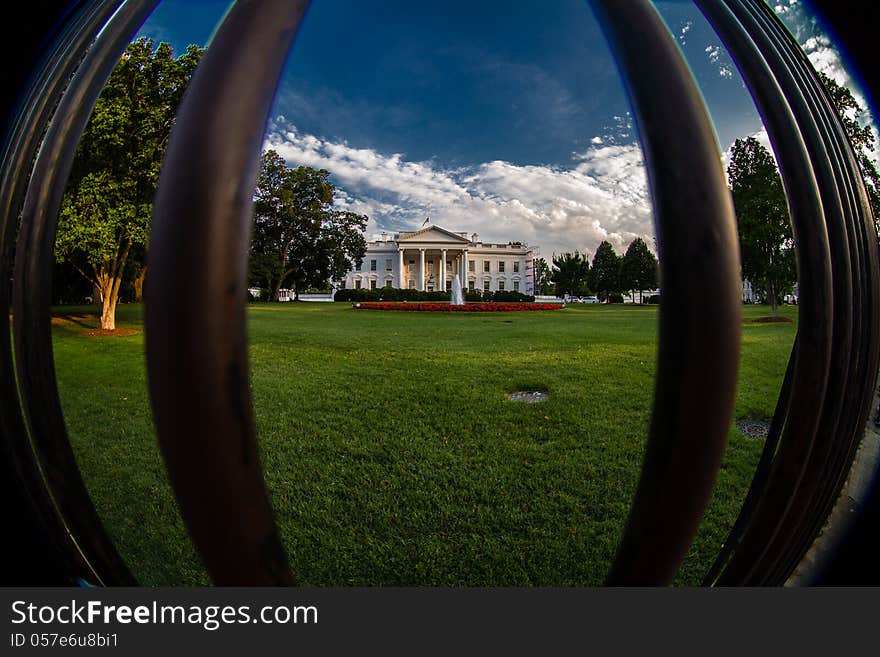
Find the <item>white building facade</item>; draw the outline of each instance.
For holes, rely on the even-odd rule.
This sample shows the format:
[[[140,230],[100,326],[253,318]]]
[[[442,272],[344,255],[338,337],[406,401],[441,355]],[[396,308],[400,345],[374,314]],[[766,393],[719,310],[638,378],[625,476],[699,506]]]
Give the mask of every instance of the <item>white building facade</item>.
[[[476,233],[450,231],[438,226],[430,225],[419,230],[377,236],[367,244],[366,254],[358,269],[350,271],[340,283],[340,287],[373,289],[389,287],[427,291],[451,291],[452,282],[457,272],[465,290],[513,291],[534,295],[534,261],[538,250],[522,242],[494,243],[482,242]]]

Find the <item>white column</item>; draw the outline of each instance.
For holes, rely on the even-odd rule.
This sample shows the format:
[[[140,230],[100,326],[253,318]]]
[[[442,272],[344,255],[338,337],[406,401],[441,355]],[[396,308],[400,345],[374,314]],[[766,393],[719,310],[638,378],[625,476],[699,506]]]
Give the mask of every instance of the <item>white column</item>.
[[[404,249],[398,246],[399,264],[399,288],[403,289],[406,287],[405,274],[405,266]]]
[[[440,276],[440,291],[446,291],[446,282],[445,282],[447,273],[446,270],[446,266],[447,250],[443,249],[441,251]]]
[[[468,284],[467,285],[468,262],[468,253],[466,249],[462,250],[461,261],[461,282],[463,290],[467,290]]]
[[[424,247],[419,249],[420,254],[419,269],[418,288],[421,292],[425,290],[425,251]]]

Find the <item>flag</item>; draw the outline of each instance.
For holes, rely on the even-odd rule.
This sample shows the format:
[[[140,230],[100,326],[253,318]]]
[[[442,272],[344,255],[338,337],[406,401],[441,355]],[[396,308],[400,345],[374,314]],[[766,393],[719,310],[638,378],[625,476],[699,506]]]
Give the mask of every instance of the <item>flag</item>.
[[[429,223],[429,217],[426,217],[425,221],[423,222],[422,227]]]

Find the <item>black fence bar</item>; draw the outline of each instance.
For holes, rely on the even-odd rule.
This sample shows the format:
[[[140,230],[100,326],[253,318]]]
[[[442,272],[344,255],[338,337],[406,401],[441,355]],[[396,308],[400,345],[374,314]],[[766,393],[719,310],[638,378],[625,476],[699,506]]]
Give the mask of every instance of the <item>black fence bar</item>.
[[[861,350],[861,295],[854,295],[851,317],[853,328],[850,352],[838,347],[835,339],[836,354],[834,360],[837,367],[831,382],[816,450],[804,474],[800,490],[780,528],[777,540],[769,545],[763,565],[758,563],[759,573],[763,571],[762,584],[781,584],[791,573],[795,564],[789,562],[786,555],[805,552],[814,535],[809,529],[818,518],[815,500],[835,487],[834,478],[826,474],[847,450],[847,443],[851,440],[844,426],[843,409],[853,391],[852,386]],[[860,236],[854,219],[858,212],[850,173],[841,157],[840,144],[834,135],[833,124],[837,119],[832,113],[825,113],[818,100],[814,87],[818,88],[811,72],[799,70],[784,42],[774,36],[777,25],[768,22],[752,7],[752,12],[759,24],[776,46],[788,68],[803,90],[818,129],[827,145],[827,155],[837,176],[840,195],[846,208],[845,225],[850,251],[851,270],[849,274],[854,289],[861,290],[864,284],[861,274]]]
[[[155,202],[146,288],[146,345],[150,388],[156,428],[169,476],[186,524],[215,584],[266,585],[294,583],[274,521],[259,457],[250,391],[245,316],[247,260],[252,216],[252,200],[264,130],[282,67],[309,2],[303,0],[238,0],[226,16],[199,65],[179,112],[164,161]]]
[[[852,296],[849,287],[841,291],[841,309],[836,306],[837,297],[832,294],[832,263],[825,220],[825,212],[840,225],[844,215],[828,157],[810,157],[825,149],[815,123],[810,120],[806,100],[790,84],[783,90],[785,74],[767,52],[758,46],[756,39],[722,0],[697,0],[696,4],[713,26],[739,69],[763,119],[778,160],[788,202],[797,248],[799,280],[799,312],[798,349],[791,354],[795,359],[793,376],[786,377],[781,397],[789,397],[788,404],[777,410],[786,413],[785,419],[774,416],[774,427],[785,426],[778,445],[771,440],[765,444],[764,463],[772,456],[772,468],[759,468],[756,473],[745,505],[707,579],[718,576],[722,560],[731,559],[734,569],[738,560],[733,556],[748,553],[757,545],[762,549],[795,498],[807,464],[814,452],[831,366],[832,325],[837,311],[838,329],[833,338],[848,347],[850,340],[850,314],[846,302]],[[849,284],[848,259],[836,260],[835,282]],[[832,242],[847,255],[845,233],[843,239]],[[761,522],[769,523],[756,533],[755,525]],[[731,565],[724,572],[729,576]]]
[[[873,388],[878,366],[878,296],[877,246],[872,217],[860,172],[847,137],[836,112],[803,52],[788,32],[762,4],[751,2],[750,7],[763,28],[775,42],[786,58],[786,62],[802,84],[831,146],[832,158],[841,173],[842,185],[851,211],[848,215],[851,247],[853,251],[853,280],[858,290],[854,303],[853,319],[855,327],[848,376],[839,386],[840,405],[833,414],[826,411],[828,457],[806,473],[814,494],[799,496],[796,502],[800,518],[790,537],[779,548],[776,563],[768,576],[768,583],[782,583],[800,561],[824,523],[841,489],[863,435],[865,423],[873,403]]]
[[[738,369],[741,325],[740,269],[732,202],[726,186],[713,130],[694,80],[672,38],[651,4],[645,1],[593,0],[592,4],[615,52],[633,107],[645,157],[661,255],[663,296],[660,312],[657,378],[651,427],[640,481],[621,543],[607,579],[608,585],[664,585],[670,583],[688,550],[711,495],[730,427]]]
[[[120,7],[114,2],[108,2],[92,16],[95,21],[113,14],[83,58],[54,111],[34,165],[21,212],[21,222],[16,252],[13,288],[13,331],[18,389],[24,423],[32,452],[32,461],[41,479],[68,550],[74,553],[83,578],[94,583],[132,584],[134,580],[102,526],[81,477],[67,434],[56,385],[50,327],[51,279],[55,233],[62,195],[79,138],[105,81],[122,52],[156,2],[129,0]],[[84,27],[84,35],[101,26],[98,22]]]
[[[817,448],[804,469],[802,481],[785,517],[780,519],[776,535],[765,544],[761,558],[750,565],[750,582],[771,585],[783,583],[803,556],[827,515],[827,511],[821,511],[815,500],[835,498],[839,492],[843,473],[849,466],[847,455],[862,436],[863,423],[852,424],[851,417],[860,415],[849,407],[863,403],[864,362],[867,352],[865,312],[871,305],[870,294],[866,295],[870,273],[865,270],[865,235],[858,222],[862,212],[854,191],[861,182],[859,171],[841,156],[848,146],[833,108],[821,105],[825,95],[811,66],[798,66],[794,52],[800,52],[798,44],[788,44],[779,36],[787,33],[774,15],[768,17],[757,3],[745,2],[744,6],[755,20],[755,29],[761,33],[780,58],[780,67],[790,74],[807,102],[806,116],[813,120],[826,148],[815,157],[827,159],[832,165],[845,212],[839,227],[828,226],[831,233],[848,239],[851,267],[848,277],[854,291],[850,313],[853,328],[851,347],[847,352],[844,340],[835,338],[834,376],[829,387]],[[836,313],[837,321],[843,313]]]
[[[29,175],[41,140],[51,115],[79,62],[100,29],[112,15],[118,4],[95,0],[85,4],[70,16],[44,55],[20,101],[20,107],[5,136],[0,181],[0,280],[9,282],[20,214]],[[43,474],[32,448],[20,401],[13,357],[10,323],[0,321],[0,440],[3,456],[14,474],[21,496],[29,508],[23,515],[31,517],[48,549],[49,557],[59,571],[70,573],[70,580],[95,576],[78,546],[70,537],[48,491],[45,487]],[[0,286],[0,315],[7,317],[11,311],[10,286],[5,283]]]

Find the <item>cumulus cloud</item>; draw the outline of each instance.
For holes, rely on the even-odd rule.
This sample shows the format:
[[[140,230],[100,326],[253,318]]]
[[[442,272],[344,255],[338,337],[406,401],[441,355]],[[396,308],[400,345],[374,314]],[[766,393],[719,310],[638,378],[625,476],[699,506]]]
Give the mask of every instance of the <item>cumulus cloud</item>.
[[[880,136],[876,124],[872,119],[866,99],[844,66],[841,56],[827,34],[821,32],[819,24],[808,12],[799,0],[789,0],[775,4],[774,10],[786,24],[800,44],[814,68],[826,75],[837,83],[850,89],[856,102],[863,111],[863,125],[869,126],[876,139]],[[874,158],[877,162],[880,152],[875,150]]]
[[[371,217],[367,233],[417,229],[428,215],[434,223],[449,229],[476,232],[486,241],[522,240],[539,247],[544,256],[576,249],[593,253],[601,240],[609,240],[620,253],[637,236],[653,244],[652,216],[641,152],[638,144],[607,144],[601,139],[582,152],[573,154],[570,166],[520,165],[498,160],[459,168],[444,167],[432,161],[413,162],[400,153],[384,153],[301,133],[280,116],[271,126],[263,147],[275,149],[291,166],[306,165],[328,169],[340,190],[339,205]]]
[[[686,36],[688,32],[692,29],[693,25],[693,21],[685,21],[681,27],[678,38],[682,45],[687,45]]]

